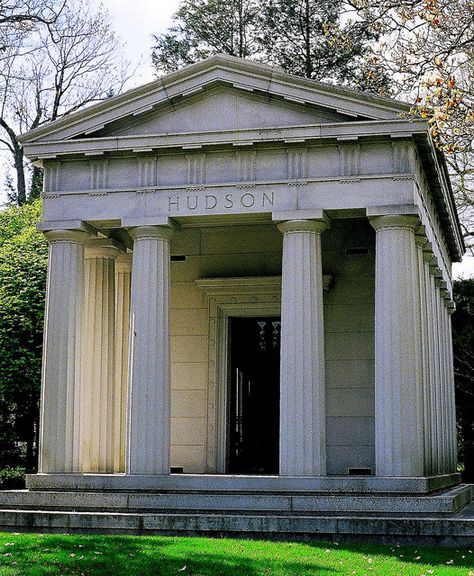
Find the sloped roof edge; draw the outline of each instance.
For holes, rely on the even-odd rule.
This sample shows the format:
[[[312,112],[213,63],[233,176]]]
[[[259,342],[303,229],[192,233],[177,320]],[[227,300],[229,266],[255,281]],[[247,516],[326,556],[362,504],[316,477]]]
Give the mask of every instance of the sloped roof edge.
[[[23,134],[18,138],[21,143],[30,142],[53,134],[68,127],[81,124],[110,110],[119,110],[122,106],[136,102],[138,107],[141,98],[163,91],[167,94],[167,90],[176,84],[208,71],[219,68],[258,77],[267,81],[267,91],[271,93],[276,89],[272,84],[279,83],[307,89],[317,94],[333,95],[347,101],[371,106],[375,109],[397,112],[407,112],[411,107],[407,104],[399,101],[352,89],[339,87],[292,75],[285,72],[280,68],[270,66],[262,63],[226,55],[218,54],[207,59],[188,66],[143,85],[54,121]]]

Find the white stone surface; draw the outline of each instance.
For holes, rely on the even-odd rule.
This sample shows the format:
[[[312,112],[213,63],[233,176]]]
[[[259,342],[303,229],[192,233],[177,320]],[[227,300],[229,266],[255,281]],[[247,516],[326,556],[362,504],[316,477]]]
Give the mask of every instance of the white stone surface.
[[[120,252],[109,239],[97,239],[89,242],[86,247],[85,260],[85,310],[83,344],[82,372],[78,416],[80,420],[80,457],[79,468],[83,473],[114,472],[114,443],[115,375],[115,259]]]
[[[84,243],[90,238],[87,233],[80,231],[55,231],[45,233],[49,246],[49,252],[43,361],[40,423],[39,471],[45,473],[53,473],[78,471],[78,423],[76,414],[80,387],[82,335],[82,317],[84,302]]]
[[[126,424],[128,368],[130,333],[130,309],[132,254],[121,253],[115,261],[115,374],[113,438],[114,442],[114,472],[125,472],[125,465]]]
[[[376,231],[376,324],[375,328],[376,348],[375,387],[375,409],[376,475],[381,476],[422,476],[424,467],[422,383],[420,377],[418,356],[420,352],[420,326],[416,319],[419,312],[417,308],[418,266],[414,231],[419,222],[416,216],[392,215],[371,218],[371,222]]]
[[[129,404],[128,435],[126,458],[126,472],[130,474],[168,474],[170,453],[170,349],[169,308],[170,304],[169,289],[170,278],[169,241],[173,233],[173,228],[162,226],[136,227],[130,230],[134,243],[131,296],[131,326],[132,336],[130,353]]]
[[[323,220],[315,221],[285,221],[278,226],[283,234],[283,252],[281,322],[280,436],[280,472],[282,476],[324,475],[326,471],[326,445],[323,296],[321,246],[321,234],[327,223]]]

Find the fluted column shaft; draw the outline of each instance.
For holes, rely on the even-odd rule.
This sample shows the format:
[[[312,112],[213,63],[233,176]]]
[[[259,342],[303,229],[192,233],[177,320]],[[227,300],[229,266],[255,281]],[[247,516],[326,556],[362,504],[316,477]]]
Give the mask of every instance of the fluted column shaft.
[[[68,473],[76,471],[77,453],[75,410],[80,382],[82,323],[84,296],[84,243],[90,237],[87,233],[80,231],[52,231],[44,233],[49,243],[49,259],[47,283],[43,357],[40,428],[39,473]]]
[[[418,305],[418,267],[414,231],[419,222],[417,217],[409,215],[388,215],[371,218],[371,222],[376,231],[376,303],[375,326],[375,420],[376,475],[381,476],[422,476],[424,471],[423,401],[419,354],[421,336]]]
[[[324,475],[326,471],[325,377],[324,364],[323,289],[322,278],[321,233],[325,227],[325,222],[317,220],[287,221],[280,224],[279,228],[283,233],[283,252],[281,322],[280,439],[280,475]]]
[[[424,258],[423,247],[427,242],[427,238],[423,235],[417,234],[415,238],[417,253],[418,275],[418,287],[419,295],[418,300],[420,324],[420,334],[421,338],[420,345],[420,374],[422,385],[423,415],[424,451],[424,475],[430,475],[432,468],[432,440],[431,417],[431,403],[430,388],[431,386],[429,364],[430,366],[430,353],[428,319],[428,307],[426,285],[426,274],[429,274],[429,269],[427,270]]]
[[[80,407],[80,471],[88,473],[110,473],[114,471],[114,436],[115,348],[115,260],[119,252],[110,239],[92,240],[86,247],[85,260],[85,307],[81,398]]]
[[[457,435],[456,416],[455,393],[455,381],[454,376],[453,353],[451,315],[454,311],[454,306],[449,298],[445,301],[446,307],[446,317],[447,327],[446,331],[447,337],[447,350],[448,372],[448,391],[449,403],[448,420],[450,429],[451,447],[451,453],[450,472],[456,472],[457,468]]]
[[[115,297],[116,320],[115,327],[115,344],[116,348],[115,361],[115,383],[114,406],[114,472],[125,472],[126,417],[128,363],[130,332],[130,307],[132,254],[121,254],[115,261],[115,281],[116,286]]]
[[[129,412],[126,472],[130,474],[169,474],[170,433],[170,354],[169,305],[170,265],[169,242],[174,230],[169,226],[145,226],[130,229],[130,233],[134,241],[131,295],[131,329],[132,333],[130,365]]]
[[[429,385],[427,402],[428,406],[426,415],[429,420],[428,426],[430,435],[430,457],[429,455],[430,467],[426,472],[430,474],[436,474],[438,466],[439,426],[438,417],[438,402],[437,377],[436,362],[437,364],[436,345],[434,335],[434,320],[432,306],[432,278],[429,263],[433,258],[430,245],[428,243],[424,248],[423,255],[425,272],[424,277],[427,318],[427,333],[428,365],[428,374],[427,374]],[[425,460],[429,456],[425,454]]]
[[[442,418],[442,405],[443,401],[442,394],[442,384],[440,364],[440,357],[441,353],[438,317],[437,298],[438,298],[434,275],[435,269],[430,265],[431,303],[432,335],[434,353],[432,362],[434,374],[435,401],[436,425],[436,458],[433,472],[439,474],[443,473],[444,469],[444,461],[443,438],[444,432]]]

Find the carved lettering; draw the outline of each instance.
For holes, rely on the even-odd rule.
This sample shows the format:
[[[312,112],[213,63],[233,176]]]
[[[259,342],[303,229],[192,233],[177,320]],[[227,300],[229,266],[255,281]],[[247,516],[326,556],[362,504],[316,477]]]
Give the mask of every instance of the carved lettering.
[[[273,206],[274,202],[274,194],[272,191],[271,195],[266,194],[268,193],[263,193],[262,202],[262,207],[264,207],[266,202],[271,206]]]
[[[253,206],[255,202],[255,198],[253,194],[248,193],[241,195],[241,203],[244,207],[249,208]]]
[[[261,209],[271,210],[275,204],[274,192],[243,192],[235,191],[223,194],[188,194],[182,193],[182,195],[168,196],[168,212],[174,214],[179,213],[183,214],[187,211],[194,211],[202,213],[206,211],[223,212],[237,208],[260,211]]]
[[[179,197],[177,196],[176,196],[174,201],[172,196],[168,198],[169,202],[169,205],[168,210],[171,211],[173,210],[173,207],[175,207],[176,211],[179,211]]]
[[[213,195],[206,195],[206,208],[207,210],[214,209],[217,205],[217,197]]]
[[[198,197],[197,195],[193,197],[194,199],[194,205],[191,205],[191,201],[190,203],[191,197],[189,196],[187,196],[187,208],[190,210],[194,210],[197,208],[198,204]]]

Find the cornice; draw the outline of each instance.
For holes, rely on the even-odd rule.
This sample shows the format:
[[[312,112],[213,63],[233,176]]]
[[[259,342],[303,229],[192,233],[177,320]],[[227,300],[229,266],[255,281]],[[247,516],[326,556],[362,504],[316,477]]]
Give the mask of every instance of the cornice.
[[[352,139],[382,137],[410,138],[414,135],[428,135],[425,121],[412,121],[396,119],[353,122],[344,122],[270,128],[259,128],[168,134],[160,134],[129,136],[119,136],[56,141],[46,141],[26,143],[24,147],[26,155],[33,161],[52,159],[65,155],[101,156],[107,153],[122,152],[131,152],[138,155],[169,149],[194,150],[206,147],[223,146],[231,146],[237,149],[241,146],[250,146],[260,143],[275,143],[300,144],[309,141],[319,141],[334,140],[343,142]]]

